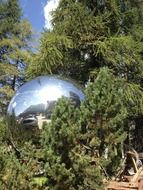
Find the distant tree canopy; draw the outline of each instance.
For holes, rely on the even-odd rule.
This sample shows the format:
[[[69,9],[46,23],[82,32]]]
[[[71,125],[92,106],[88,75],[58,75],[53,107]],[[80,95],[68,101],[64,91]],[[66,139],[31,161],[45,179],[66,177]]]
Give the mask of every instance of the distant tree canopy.
[[[30,25],[27,20],[21,20],[21,10],[20,8],[17,0],[9,0],[7,1],[0,1],[0,54],[0,93],[1,95],[0,106],[5,106],[7,103],[8,98],[11,97],[12,93],[21,82],[24,73],[23,73],[25,65],[24,60],[26,60],[28,55],[27,51],[28,45],[28,39],[30,38],[32,30]]]

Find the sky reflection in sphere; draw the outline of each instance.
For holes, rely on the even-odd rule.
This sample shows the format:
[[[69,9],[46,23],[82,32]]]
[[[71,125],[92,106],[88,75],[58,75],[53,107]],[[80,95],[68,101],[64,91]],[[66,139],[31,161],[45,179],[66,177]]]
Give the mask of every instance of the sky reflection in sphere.
[[[61,78],[57,76],[40,76],[26,83],[18,89],[18,90],[15,95],[12,99],[8,107],[8,115],[12,115],[13,114],[18,118],[23,117],[21,118],[26,117],[29,115],[36,115],[42,114],[48,117],[51,115],[51,111],[53,108],[58,99],[62,97],[63,96],[68,98],[74,101],[76,105],[79,105],[82,100],[84,99],[84,95],[81,89],[78,85],[73,82]]]

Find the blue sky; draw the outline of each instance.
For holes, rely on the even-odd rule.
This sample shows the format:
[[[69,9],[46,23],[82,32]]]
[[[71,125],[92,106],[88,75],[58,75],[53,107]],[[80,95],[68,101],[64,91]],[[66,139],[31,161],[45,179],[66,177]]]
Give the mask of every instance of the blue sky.
[[[21,8],[22,8],[24,18],[27,18],[30,22],[32,25],[34,31],[37,32],[41,32],[44,27],[50,28],[51,27],[50,22],[51,19],[50,15],[50,11],[54,10],[58,5],[59,1],[59,0],[19,0]]]
[[[41,31],[44,26],[45,21],[43,8],[46,4],[47,0],[20,0],[20,4],[22,8],[24,18],[27,18],[29,20],[33,27],[34,31],[39,32]]]

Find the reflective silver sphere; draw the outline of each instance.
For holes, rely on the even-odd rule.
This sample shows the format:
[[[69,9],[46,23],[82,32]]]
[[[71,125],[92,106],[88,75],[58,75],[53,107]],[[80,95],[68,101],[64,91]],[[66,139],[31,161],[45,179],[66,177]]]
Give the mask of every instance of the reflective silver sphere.
[[[84,98],[84,95],[80,87],[76,84],[75,83],[68,80],[65,80],[60,77],[56,76],[40,76],[26,83],[18,89],[16,93],[12,99],[8,107],[8,111],[7,112],[10,117],[14,115],[18,123],[28,127],[30,126],[34,126],[39,125],[37,126],[41,127],[43,121],[46,121],[50,119],[53,108],[58,99],[64,96],[68,98],[73,101],[77,107]]]

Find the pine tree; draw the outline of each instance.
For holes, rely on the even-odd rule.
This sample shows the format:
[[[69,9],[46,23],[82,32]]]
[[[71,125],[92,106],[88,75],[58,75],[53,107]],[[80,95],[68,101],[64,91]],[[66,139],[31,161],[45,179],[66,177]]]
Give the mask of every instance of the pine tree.
[[[28,46],[28,41],[26,41],[30,38],[31,32],[31,28],[29,24],[26,20],[21,21],[21,11],[17,0],[9,0],[7,1],[1,1],[0,4],[0,22],[1,26],[0,31],[0,80],[0,90],[1,98],[0,105],[1,109],[3,107],[2,105],[6,106],[7,102],[8,99],[12,96],[13,92],[21,82],[21,80],[23,77],[23,72],[25,65],[24,60],[26,60],[28,55],[28,53],[26,50]]]
[[[80,118],[80,114],[79,110],[74,108],[69,101],[63,98],[57,104],[55,110],[53,114],[51,123],[46,126],[43,132],[43,138],[42,138],[44,150],[44,161],[45,175],[47,178],[47,186],[51,189],[67,189],[72,190],[81,189],[94,189],[99,188],[102,182],[102,176],[99,167],[93,167],[90,162],[92,161],[91,156],[85,153],[79,142],[80,140],[80,126],[78,121]]]
[[[126,122],[128,118],[128,111],[125,105],[125,95],[126,87],[122,80],[114,77],[113,73],[107,68],[101,69],[97,78],[96,77],[96,82],[90,82],[87,86],[85,94],[86,95],[85,100],[80,107],[76,109],[65,99],[61,99],[56,106],[53,114],[51,123],[45,126],[43,133],[43,138],[42,138],[44,150],[44,162],[46,175],[48,183],[47,184],[50,189],[91,189],[89,190],[97,189],[101,189],[105,179],[109,179],[112,175],[116,175],[119,166],[122,160],[122,152],[123,144],[127,136],[127,133],[125,129]]]
[[[53,30],[45,32],[41,41],[41,46],[39,59],[33,61],[35,64],[33,70],[36,76],[38,73],[39,62],[44,71],[45,64],[46,62],[46,73],[57,73],[57,74],[61,72],[66,75],[77,79],[81,81],[87,81],[90,75],[94,72],[96,73],[100,67],[107,66],[114,70],[117,75],[124,77],[129,80],[141,80],[142,74],[142,59],[141,55],[142,49],[142,24],[138,8],[136,4],[129,0],[125,2],[123,1],[94,1],[94,3],[90,1],[79,1],[69,0],[71,1],[62,0],[55,12],[53,12]],[[53,53],[52,59],[56,64],[56,67],[50,64],[50,60],[47,59],[47,54],[43,53],[49,50],[49,44],[52,43],[55,48],[59,47],[59,40],[52,42],[51,39],[51,35],[60,35],[71,40],[72,44],[72,48],[67,45],[67,52],[61,45],[60,49],[61,55],[60,64],[56,63],[57,57]],[[60,43],[65,47],[65,43],[61,41]]]
[[[47,31],[43,34],[41,42],[41,47],[36,57],[32,60],[27,72],[29,76],[33,72],[33,77],[43,73],[44,74],[60,74],[77,79],[79,82],[84,83],[90,80],[92,81],[96,79],[100,68],[107,66],[115,74],[113,75],[123,80],[127,87],[126,96],[126,107],[130,108],[128,115],[128,129],[131,123],[135,123],[136,127],[141,129],[142,121],[142,99],[142,79],[143,75],[142,70],[143,65],[142,56],[142,43],[143,25],[141,17],[141,6],[135,1],[114,1],[116,0],[108,1],[89,1],[61,0],[57,9],[53,13],[53,28],[51,31]],[[57,40],[51,40],[55,35],[57,36]],[[132,105],[132,97],[136,103]],[[68,42],[69,38],[72,45],[71,47]],[[50,54],[51,46],[54,51]],[[64,37],[65,41],[58,40]],[[52,59],[49,59],[50,55],[52,55]],[[140,126],[136,126],[140,123]]]

